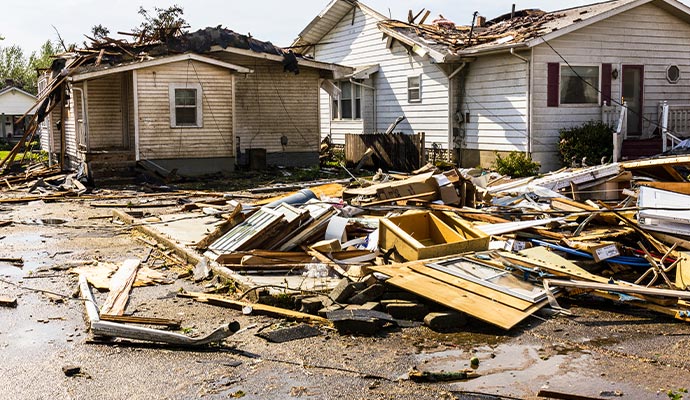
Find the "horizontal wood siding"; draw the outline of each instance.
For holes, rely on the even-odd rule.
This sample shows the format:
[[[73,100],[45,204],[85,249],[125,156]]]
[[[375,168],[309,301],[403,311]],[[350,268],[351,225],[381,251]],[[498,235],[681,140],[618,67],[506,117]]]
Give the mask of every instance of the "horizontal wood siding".
[[[465,123],[466,133],[463,147],[476,150],[517,151],[527,151],[528,138],[527,129],[527,106],[528,64],[514,56],[508,55],[483,56],[467,66],[465,73],[465,95],[461,108],[462,117],[469,115],[469,122]]]
[[[137,72],[137,86],[139,126],[139,147],[141,159],[172,159],[195,158],[230,157],[234,155],[232,124],[232,84],[230,71],[220,67],[190,60],[142,69]],[[200,84],[203,92],[202,109],[203,127],[170,128],[170,113],[169,84]]]
[[[120,149],[124,147],[123,117],[124,107],[128,106],[122,92],[124,74],[113,74],[97,79],[89,81],[87,86],[89,150]]]
[[[317,152],[319,147],[319,71],[309,68],[300,68],[300,74],[284,72],[282,64],[274,62],[258,62],[254,65],[248,65],[255,73],[244,75],[238,75],[236,79],[235,109],[236,117],[236,136],[240,136],[240,147],[242,151],[252,148],[264,148],[268,153],[289,152]],[[289,142],[284,146],[280,143],[284,134]]]
[[[366,133],[371,125],[375,131],[383,131],[400,116],[404,115],[407,119],[398,126],[397,131],[409,133],[426,132],[426,142],[429,147],[434,142],[444,148],[448,148],[448,79],[442,70],[430,62],[428,58],[408,54],[404,47],[397,43],[390,50],[386,46],[386,42],[377,26],[377,19],[363,12],[358,8],[354,8],[354,24],[351,11],[321,41],[314,49],[314,56],[317,60],[351,66],[380,65],[379,72],[373,75],[373,84],[376,88],[376,126],[370,121],[363,122],[362,128],[367,128]],[[407,77],[422,75],[422,102],[410,103],[407,99]],[[330,128],[335,142],[343,143],[343,133],[350,133],[331,123]],[[321,96],[321,109],[329,107],[330,100]],[[373,118],[373,114],[363,111],[364,118]],[[322,131],[322,136],[330,133]],[[322,129],[326,128],[326,124],[322,124]]]
[[[78,92],[73,91],[67,103],[67,107],[65,110],[65,121],[64,125],[65,133],[66,162],[66,166],[73,169],[77,168],[82,158],[83,153],[78,151],[78,143],[76,127],[77,122],[76,119],[81,117],[79,111],[81,106],[80,102],[76,100],[79,96]],[[59,149],[60,138],[58,134],[58,145],[57,149]],[[59,107],[56,108],[59,113]]]
[[[644,65],[644,116],[647,121],[643,123],[644,132],[651,133],[656,127],[658,101],[667,100],[671,103],[687,104],[690,100],[690,25],[678,18],[651,4],[646,4],[566,35],[549,43],[572,65],[611,63],[613,69],[619,71],[618,78],[611,81],[611,93],[614,101],[621,101],[621,65]],[[546,107],[547,81],[547,62],[564,62],[546,43],[534,47],[533,108],[532,130],[534,158],[539,159],[546,170],[560,167],[557,157],[558,131],[562,128],[576,126],[588,121],[601,119],[599,105]],[[682,77],[676,85],[666,81],[666,68],[673,64],[678,65]]]
[[[320,131],[321,137],[325,137],[330,135],[331,129],[331,117],[332,113],[331,109],[330,96],[325,90],[321,89],[319,91],[319,107]],[[343,140],[344,136],[339,139]],[[337,143],[339,144],[345,144],[344,143]],[[332,138],[333,141],[336,138]]]

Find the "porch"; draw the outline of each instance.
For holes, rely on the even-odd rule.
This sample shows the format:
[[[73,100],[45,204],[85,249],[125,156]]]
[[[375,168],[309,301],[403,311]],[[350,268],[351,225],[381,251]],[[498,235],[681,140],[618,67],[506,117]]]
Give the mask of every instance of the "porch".
[[[671,104],[667,101],[658,103],[656,121],[650,120],[646,121],[652,128],[648,135],[628,135],[628,124],[630,112],[625,101],[622,106],[604,104],[601,108],[602,113],[601,120],[613,128],[614,161],[634,159],[648,157],[667,152],[679,145],[685,139],[690,138],[690,104]]]

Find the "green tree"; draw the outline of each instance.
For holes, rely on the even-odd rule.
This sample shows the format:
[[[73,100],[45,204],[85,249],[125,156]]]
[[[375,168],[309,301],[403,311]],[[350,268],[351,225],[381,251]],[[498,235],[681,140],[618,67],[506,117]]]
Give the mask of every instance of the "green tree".
[[[28,69],[27,74],[27,80],[25,86],[25,90],[35,93],[37,92],[37,83],[38,71],[40,70],[49,68],[53,59],[52,57],[58,52],[58,47],[56,43],[48,39],[41,47],[37,53],[33,52],[29,58],[27,66]]]
[[[174,5],[167,8],[162,8],[154,7],[154,13],[151,13],[141,6],[138,13],[145,19],[141,24],[133,29],[134,33],[140,35],[145,41],[152,40],[158,40],[165,41],[167,38],[177,36],[181,34],[186,33],[189,26],[183,16],[183,8],[177,5]]]
[[[50,57],[56,53],[56,47],[52,41],[46,41],[38,52],[33,52],[27,60],[22,48],[17,45],[13,45],[0,48],[0,84],[4,85],[5,81],[11,80],[15,86],[34,94],[37,92],[37,70],[49,67],[52,61]]]

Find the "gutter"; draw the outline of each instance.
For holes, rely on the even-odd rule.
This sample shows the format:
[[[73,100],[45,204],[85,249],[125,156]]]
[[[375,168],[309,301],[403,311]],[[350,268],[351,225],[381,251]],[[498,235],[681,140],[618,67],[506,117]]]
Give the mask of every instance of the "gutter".
[[[515,52],[515,47],[510,48],[510,55],[514,56],[527,64],[526,73],[526,87],[527,85],[526,94],[526,110],[527,118],[526,122],[527,138],[527,142],[526,155],[531,158],[532,148],[531,121],[531,91],[532,65],[531,60],[525,57],[520,55]]]

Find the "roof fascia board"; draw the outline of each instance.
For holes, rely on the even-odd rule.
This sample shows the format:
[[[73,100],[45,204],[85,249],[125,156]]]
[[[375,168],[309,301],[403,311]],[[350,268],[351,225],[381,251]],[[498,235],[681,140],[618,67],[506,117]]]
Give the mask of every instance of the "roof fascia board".
[[[34,95],[19,88],[15,87],[9,87],[4,90],[0,91],[0,95],[2,95],[11,91],[15,90],[27,96],[29,96],[33,99],[35,100],[37,97]]]
[[[466,58],[469,56],[479,56],[488,55],[506,52],[510,51],[512,49],[525,49],[530,47],[525,43],[518,43],[514,44],[510,44],[492,47],[488,47],[484,49],[469,50],[465,51],[461,51],[459,54],[460,57]]]
[[[392,29],[378,25],[378,29],[385,35],[387,35],[415,49],[421,49],[429,55],[435,62],[440,63],[444,63],[446,60],[446,55],[430,48],[429,47],[414,40]],[[421,55],[419,51],[415,50],[415,53]]]
[[[353,73],[354,68],[335,64],[297,58],[298,64],[307,67],[322,70],[332,71],[336,77],[345,76]],[[212,46],[211,52],[221,51],[251,57],[265,59],[282,63],[283,57],[278,55],[265,53],[260,53],[250,50],[234,48],[233,47],[223,48],[219,46]]]
[[[232,70],[241,73],[253,73],[252,69],[228,63],[222,61],[192,53],[187,53],[169,57],[165,57],[152,60],[115,67],[99,71],[89,72],[72,76],[70,80],[73,82],[88,80],[116,73],[134,70],[172,63],[181,61],[192,60],[209,64]]]
[[[541,44],[544,42],[552,40],[572,32],[583,28],[604,20],[616,15],[630,10],[640,6],[655,1],[653,0],[638,0],[620,6],[611,10],[602,13],[579,23],[574,23],[564,28],[562,28],[548,34],[531,39],[526,42],[527,46],[531,48]],[[661,0],[668,4],[669,4],[669,0]]]

